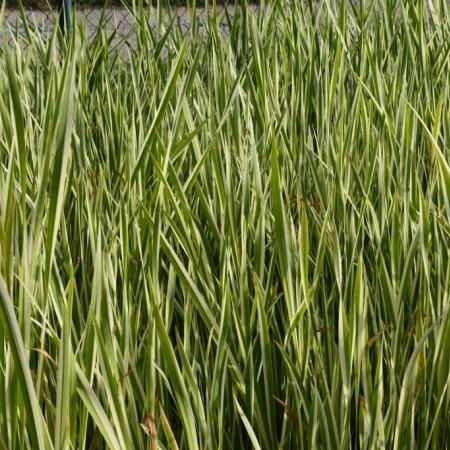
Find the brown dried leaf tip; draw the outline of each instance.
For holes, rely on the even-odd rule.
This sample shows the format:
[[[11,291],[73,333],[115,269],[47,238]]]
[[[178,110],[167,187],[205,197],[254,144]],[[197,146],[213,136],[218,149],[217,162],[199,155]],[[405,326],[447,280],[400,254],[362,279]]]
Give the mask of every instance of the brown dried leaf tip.
[[[140,424],[144,432],[151,437],[151,450],[157,450],[157,431],[156,424],[153,418],[149,413],[145,418],[143,423]]]

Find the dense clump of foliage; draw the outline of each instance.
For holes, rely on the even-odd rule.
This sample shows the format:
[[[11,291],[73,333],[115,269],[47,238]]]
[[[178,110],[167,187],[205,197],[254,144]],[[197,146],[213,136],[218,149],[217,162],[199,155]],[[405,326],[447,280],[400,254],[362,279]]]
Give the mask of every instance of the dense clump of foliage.
[[[255,13],[245,3],[229,15],[210,5],[202,27],[194,26],[187,32],[160,7],[156,28],[145,18],[152,10],[137,9],[132,45],[119,45],[102,31],[90,42],[81,22],[66,41],[58,31],[48,40],[30,27],[0,50],[0,447],[11,449],[167,449],[446,448],[450,439],[450,318],[449,314],[450,250],[450,18],[447,1],[405,0],[290,2],[269,0]]]

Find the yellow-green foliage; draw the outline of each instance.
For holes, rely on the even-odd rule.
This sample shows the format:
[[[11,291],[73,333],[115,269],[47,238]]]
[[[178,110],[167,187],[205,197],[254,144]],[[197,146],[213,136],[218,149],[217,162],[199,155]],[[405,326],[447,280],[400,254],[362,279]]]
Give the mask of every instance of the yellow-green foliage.
[[[187,33],[160,8],[156,29],[145,18],[155,10],[138,8],[130,46],[113,43],[102,30],[90,43],[81,22],[67,40],[58,32],[48,39],[30,28],[0,49],[0,448],[11,449],[335,449],[444,449],[450,441],[450,318],[449,314],[450,250],[450,13],[447,0],[273,1],[266,1],[256,13],[245,5],[236,9],[232,18],[210,6],[203,27],[194,27]],[[226,22],[230,32],[223,36],[220,25]]]

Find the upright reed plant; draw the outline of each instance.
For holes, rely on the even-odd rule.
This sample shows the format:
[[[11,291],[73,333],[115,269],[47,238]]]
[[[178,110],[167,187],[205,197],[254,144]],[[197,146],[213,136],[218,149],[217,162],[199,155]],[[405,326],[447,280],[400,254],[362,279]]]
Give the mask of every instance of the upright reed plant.
[[[92,449],[402,449],[449,448],[450,436],[450,198],[450,12],[447,0],[346,0],[300,1],[266,0],[256,12],[245,2],[229,12],[211,4],[199,24],[186,33],[173,12],[135,2],[136,21],[129,40],[120,43],[103,29],[90,41],[83,23],[77,23],[67,40],[57,31],[47,38],[24,22],[24,35],[8,31],[1,17],[0,84],[0,449]],[[191,17],[203,13],[193,2]],[[157,16],[156,29],[148,14]]]

